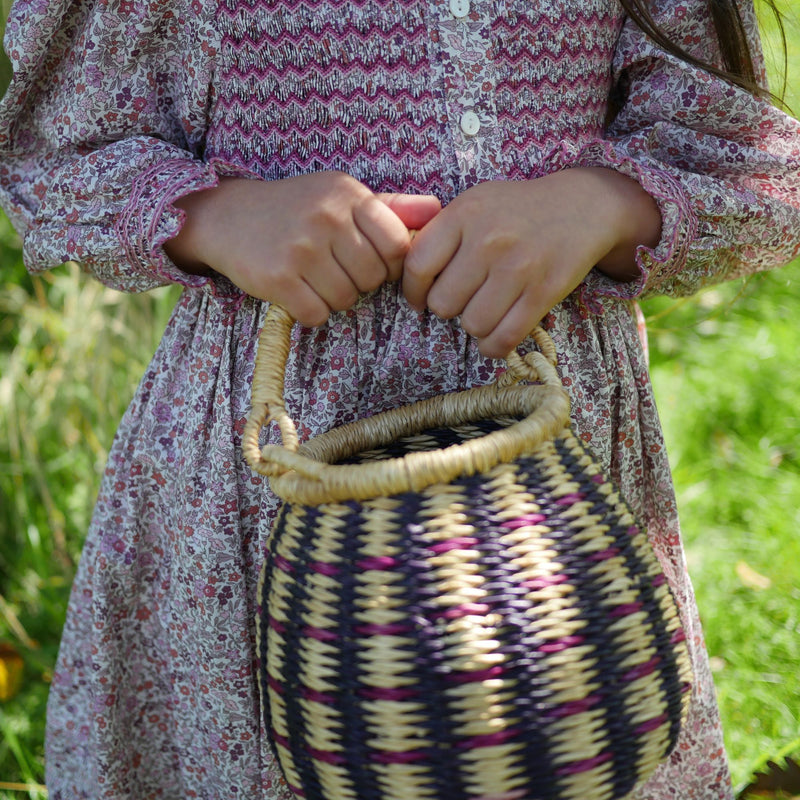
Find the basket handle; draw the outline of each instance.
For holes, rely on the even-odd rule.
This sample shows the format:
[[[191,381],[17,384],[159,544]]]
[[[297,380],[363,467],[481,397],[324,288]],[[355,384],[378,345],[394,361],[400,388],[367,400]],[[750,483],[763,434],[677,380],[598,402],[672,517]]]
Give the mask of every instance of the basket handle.
[[[251,390],[251,410],[244,429],[242,448],[246,460],[253,470],[268,477],[274,477],[293,470],[307,478],[318,478],[325,465],[297,452],[299,444],[296,427],[284,405],[284,374],[290,348],[291,331],[295,321],[286,309],[276,304],[270,304],[259,339]],[[540,326],[530,333],[539,350],[527,353],[523,358],[515,349],[506,358],[508,369],[496,382],[497,387],[506,387],[522,381],[538,382],[563,389],[555,367],[557,359],[555,346],[551,338]],[[259,444],[260,428],[271,422],[278,424],[283,446],[269,446],[262,451]]]

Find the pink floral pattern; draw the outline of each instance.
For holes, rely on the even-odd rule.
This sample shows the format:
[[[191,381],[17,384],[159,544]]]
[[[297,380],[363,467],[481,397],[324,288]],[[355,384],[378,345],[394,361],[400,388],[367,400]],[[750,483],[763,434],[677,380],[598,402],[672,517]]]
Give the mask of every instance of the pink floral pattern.
[[[444,201],[481,180],[530,178],[579,164],[612,167],[636,178],[660,203],[665,226],[659,247],[639,252],[640,280],[621,286],[596,273],[548,316],[577,431],[613,474],[648,529],[680,605],[695,662],[696,682],[689,720],[673,755],[634,796],[640,800],[729,800],[731,791],[706,653],[681,545],[674,495],[632,299],[646,292],[688,293],[707,283],[786,263],[800,251],[800,125],[774,108],[662,52],[625,19],[615,0],[472,0],[464,16],[455,16],[446,0],[251,0],[86,0],[16,0],[9,19],[6,42],[16,75],[0,110],[0,189],[5,208],[23,235],[28,268],[42,271],[72,258],[113,288],[135,292],[173,281],[186,287],[114,443],[74,588],[48,709],[47,772],[51,798],[289,798],[261,726],[253,649],[256,580],[276,501],[265,483],[245,467],[240,451],[255,345],[265,308],[220,278],[187,276],[166,258],[161,245],[179,230],[183,217],[172,201],[234,172],[268,180],[316,168],[346,169],[378,190],[435,190]],[[492,381],[504,366],[482,358],[457,323],[414,312],[390,283],[316,330],[296,328],[287,373],[287,403],[304,436],[419,397]],[[710,22],[701,0],[656,0],[653,10],[660,25],[689,50],[713,58]],[[614,84],[625,88],[627,101],[608,132],[603,128],[607,98]],[[459,121],[470,110],[480,119],[478,134],[465,135]],[[756,42],[752,8],[742,12]]]

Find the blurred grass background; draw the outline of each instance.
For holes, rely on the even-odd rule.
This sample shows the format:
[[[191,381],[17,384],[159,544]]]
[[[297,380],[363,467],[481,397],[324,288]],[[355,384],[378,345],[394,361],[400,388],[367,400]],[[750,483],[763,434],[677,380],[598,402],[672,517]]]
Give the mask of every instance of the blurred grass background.
[[[652,299],[644,306],[650,324],[652,373],[674,469],[688,556],[712,659],[735,783],[741,784],[768,759],[800,752],[800,423],[800,376],[797,365],[800,262],[782,270],[708,290],[689,300]],[[18,239],[4,217],[0,217],[0,698],[0,747],[0,798],[42,798],[44,707],[71,581],[108,449],[118,422],[157,343],[176,295],[174,288],[130,297],[105,289],[70,265],[39,277],[28,276],[21,264]],[[797,112],[800,102],[800,14],[786,2],[790,57],[787,101]],[[775,28],[765,20],[766,50],[775,53]],[[0,62],[0,87],[8,80],[7,64]],[[1,0],[5,19],[9,0]]]

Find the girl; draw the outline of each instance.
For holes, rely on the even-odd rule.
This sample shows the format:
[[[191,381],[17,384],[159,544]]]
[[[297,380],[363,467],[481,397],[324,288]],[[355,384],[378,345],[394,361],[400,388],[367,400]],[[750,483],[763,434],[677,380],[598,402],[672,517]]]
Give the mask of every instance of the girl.
[[[256,340],[267,302],[280,301],[299,319],[287,372],[287,405],[304,436],[427,395],[492,381],[504,356],[542,316],[556,343],[577,430],[614,476],[650,534],[680,605],[697,675],[689,718],[673,756],[633,796],[646,800],[731,798],[711,678],[681,546],[671,481],[637,329],[634,299],[647,292],[689,293],[702,285],[788,262],[800,249],[800,126],[752,91],[763,76],[751,6],[725,4],[713,20],[704,0],[654,0],[649,6],[628,0],[521,0],[16,0],[8,23],[7,44],[16,75],[0,112],[0,177],[5,207],[22,233],[28,268],[41,271],[75,259],[110,286],[133,292],[175,281],[186,288],[114,443],[72,596],[49,704],[47,770],[51,798],[288,798],[260,724],[253,646],[256,579],[276,502],[267,485],[246,468],[239,453]]]

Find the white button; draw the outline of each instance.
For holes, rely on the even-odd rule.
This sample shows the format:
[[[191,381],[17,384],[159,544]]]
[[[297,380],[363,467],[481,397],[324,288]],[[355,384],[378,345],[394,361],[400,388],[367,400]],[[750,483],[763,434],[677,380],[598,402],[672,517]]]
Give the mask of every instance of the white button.
[[[467,16],[470,11],[470,0],[450,0],[449,7],[451,14],[456,18],[462,18]]]
[[[460,124],[462,131],[466,136],[473,136],[477,134],[480,129],[480,121],[477,115],[472,111],[465,111],[461,117]]]

